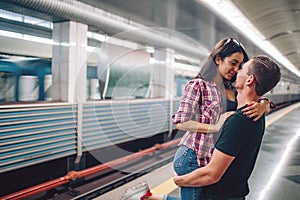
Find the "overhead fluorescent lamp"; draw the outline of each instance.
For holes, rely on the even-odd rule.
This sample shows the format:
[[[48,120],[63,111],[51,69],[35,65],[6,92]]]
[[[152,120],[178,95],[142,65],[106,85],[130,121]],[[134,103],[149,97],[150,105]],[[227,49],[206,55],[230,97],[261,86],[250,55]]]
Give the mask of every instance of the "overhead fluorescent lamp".
[[[52,39],[43,38],[29,35],[18,33],[7,31],[0,30],[0,36],[3,36],[13,38],[20,39],[28,41],[31,41],[39,43],[48,44],[53,44],[53,43]]]

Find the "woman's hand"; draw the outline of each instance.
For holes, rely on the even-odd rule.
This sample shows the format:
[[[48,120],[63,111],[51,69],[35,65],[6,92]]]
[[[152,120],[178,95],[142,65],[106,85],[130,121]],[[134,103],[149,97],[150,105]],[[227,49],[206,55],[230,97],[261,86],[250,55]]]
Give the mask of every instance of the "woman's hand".
[[[252,101],[249,105],[248,103],[247,107],[242,110],[243,114],[250,118],[252,118],[254,122],[258,120],[264,113],[268,113],[270,110],[270,106],[268,101],[263,100],[263,101],[258,102]]]

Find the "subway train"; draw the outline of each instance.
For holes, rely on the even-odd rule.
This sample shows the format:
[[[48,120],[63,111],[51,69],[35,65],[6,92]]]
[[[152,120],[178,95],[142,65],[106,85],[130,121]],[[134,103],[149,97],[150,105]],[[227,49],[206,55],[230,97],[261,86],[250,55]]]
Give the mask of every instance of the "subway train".
[[[51,60],[34,58],[13,61],[8,59],[0,59],[0,135],[1,139],[0,150],[0,179],[2,183],[6,179],[7,184],[2,187],[0,196],[5,195],[36,184],[50,180],[54,177],[64,176],[69,170],[81,170],[99,163],[104,163],[112,159],[152,146],[157,143],[161,143],[171,140],[176,133],[175,128],[170,121],[172,113],[176,112],[180,97],[187,81],[193,77],[178,75],[174,77],[175,84],[174,97],[170,99],[160,98],[147,98],[147,88],[142,88],[134,98],[120,99],[108,95],[106,99],[102,101],[96,66],[87,66],[87,101],[83,103],[51,102],[51,94]],[[299,88],[297,84],[284,79],[273,90],[266,95],[270,99],[277,105],[282,105],[293,102],[299,101]],[[23,180],[16,183],[12,180]],[[150,88],[150,83],[145,85]]]

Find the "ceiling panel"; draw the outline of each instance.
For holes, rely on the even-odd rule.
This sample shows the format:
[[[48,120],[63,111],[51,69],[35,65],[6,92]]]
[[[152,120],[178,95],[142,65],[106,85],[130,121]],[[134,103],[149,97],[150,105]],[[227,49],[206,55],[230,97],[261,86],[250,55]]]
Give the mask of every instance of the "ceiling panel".
[[[272,42],[276,47],[277,45],[283,54],[284,55],[290,54],[292,52],[296,52],[295,50],[299,49],[300,35],[300,33],[295,33],[291,34],[286,34],[276,38],[272,39]],[[298,42],[295,42],[296,41]]]

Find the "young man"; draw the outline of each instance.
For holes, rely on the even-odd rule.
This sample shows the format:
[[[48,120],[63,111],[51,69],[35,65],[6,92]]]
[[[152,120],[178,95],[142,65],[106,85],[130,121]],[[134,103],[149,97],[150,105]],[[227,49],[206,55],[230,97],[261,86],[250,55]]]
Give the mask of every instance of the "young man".
[[[210,163],[206,166],[198,169],[188,174],[181,176],[174,176],[174,182],[181,187],[186,187],[205,186],[202,192],[201,200],[243,200],[249,192],[248,180],[253,170],[261,143],[265,128],[265,119],[263,116],[256,122],[244,115],[241,110],[252,101],[258,101],[261,96],[276,86],[280,79],[280,68],[275,62],[266,56],[256,56],[244,64],[238,73],[235,86],[238,92],[237,100],[238,102],[238,110],[226,120],[223,126],[220,137],[216,144]]]

